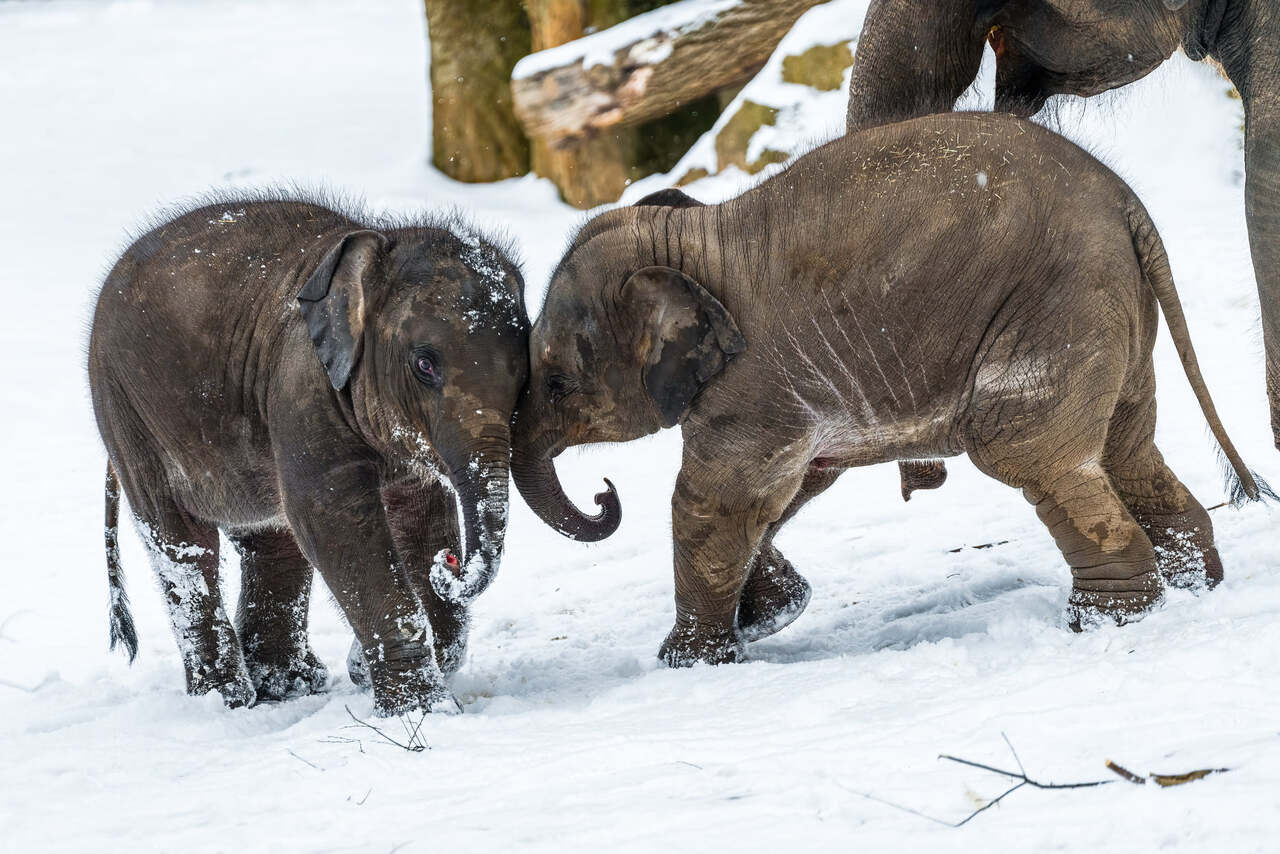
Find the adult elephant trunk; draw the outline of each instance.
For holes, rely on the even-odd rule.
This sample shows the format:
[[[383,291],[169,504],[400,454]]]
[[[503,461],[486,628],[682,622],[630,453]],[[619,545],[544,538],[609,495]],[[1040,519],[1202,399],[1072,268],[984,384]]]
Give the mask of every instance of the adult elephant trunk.
[[[464,605],[470,602],[486,589],[496,574],[501,560],[508,520],[509,431],[504,427],[499,430],[485,431],[502,435],[490,435],[468,453],[445,454],[445,461],[452,473],[452,481],[460,506],[464,554],[460,558],[447,549],[436,555],[430,573],[430,581],[436,593],[447,602]]]
[[[979,18],[979,0],[874,0],[868,11],[856,51],[847,119],[849,132],[929,114],[951,111],[956,101],[976,77],[981,63],[987,28]]]
[[[1252,254],[1259,296],[1265,349],[1266,377],[1273,439],[1280,450],[1280,68],[1253,78],[1246,100],[1246,209]],[[1272,55],[1269,61],[1274,64],[1280,61]]]
[[[538,432],[534,426],[537,422],[533,416],[517,414],[511,465],[513,478],[520,494],[541,520],[564,536],[580,541],[593,542],[607,538],[617,529],[621,520],[621,506],[614,485],[605,478],[606,491],[594,496],[600,512],[595,515],[584,514],[565,494],[555,469],[553,458],[563,446],[563,438],[555,431]]]

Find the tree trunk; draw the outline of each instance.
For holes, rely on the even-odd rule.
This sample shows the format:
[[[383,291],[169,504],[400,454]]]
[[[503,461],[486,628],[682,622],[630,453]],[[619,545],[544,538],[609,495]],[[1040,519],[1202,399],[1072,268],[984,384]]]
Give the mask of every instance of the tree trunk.
[[[614,134],[603,134],[576,149],[553,150],[544,140],[532,139],[532,163],[534,174],[549,178],[558,187],[565,202],[578,208],[585,209],[616,200],[625,189],[629,171],[630,151],[634,144],[631,131],[622,131]],[[589,26],[610,26],[626,17],[625,0],[594,0],[588,10],[586,0],[526,0],[532,36],[532,50],[537,51],[551,48],[582,37]]]
[[[430,74],[433,100],[433,164],[448,176],[466,182],[490,182],[524,174],[529,166],[529,144],[513,113],[509,83],[511,71],[518,59],[530,51],[529,27],[519,0],[425,0],[431,48]]]
[[[741,0],[733,5],[688,4],[688,19],[667,16],[653,33],[637,17],[635,26],[602,31],[581,40],[581,49],[565,56],[529,56],[516,70],[512,85],[516,112],[530,136],[547,140],[554,147],[565,147],[600,134],[667,116],[689,103],[746,81],[760,69],[797,18],[820,0]],[[605,53],[611,61],[588,65],[587,55]]]

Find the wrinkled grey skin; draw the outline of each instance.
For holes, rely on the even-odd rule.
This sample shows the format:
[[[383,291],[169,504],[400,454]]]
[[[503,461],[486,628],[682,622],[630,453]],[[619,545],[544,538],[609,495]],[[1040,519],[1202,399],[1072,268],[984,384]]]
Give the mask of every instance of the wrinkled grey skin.
[[[1246,117],[1246,212],[1261,309],[1266,356],[1266,381],[1274,440],[1280,448],[1280,5],[1273,0],[874,0],[857,47],[848,116],[849,131],[953,108],[955,101],[974,80],[988,38],[998,57],[996,109],[1026,116],[1036,113],[1052,94],[1092,95],[1133,82],[1156,68],[1181,46],[1192,59],[1216,58],[1242,95]]]
[[[530,380],[513,428],[512,474],[521,494],[546,523],[582,540],[608,534],[621,516],[611,487],[596,518],[578,512],[560,488],[552,460],[568,445],[629,440],[678,424],[684,439],[683,464],[671,499],[677,619],[659,654],[669,665],[738,661],[745,641],[780,628],[803,609],[809,588],[761,596],[760,585],[795,574],[771,543],[778,528],[843,469],[882,462],[967,454],[984,473],[1022,490],[1053,535],[1075,577],[1069,612],[1074,626],[1105,616],[1123,620],[1156,603],[1166,582],[1214,585],[1222,576],[1208,515],[1167,467],[1154,444],[1155,404],[1152,360],[1159,301],[1209,423],[1252,498],[1258,489],[1224,433],[1198,371],[1164,250],[1145,210],[1125,183],[1087,154],[1055,134],[1007,115],[948,114],[881,127],[829,143],[744,195],[719,205],[701,206],[674,190],[595,218],[580,232],[555,272],[530,338]]]
[[[112,638],[137,653],[115,546],[115,487],[117,474],[161,582],[193,695],[217,689],[231,707],[322,690],[328,673],[307,644],[307,613],[312,567],[318,569],[349,622],[366,659],[378,713],[457,708],[444,681],[466,651],[467,603],[484,589],[498,568],[506,526],[510,418],[527,373],[527,323],[520,273],[502,251],[455,224],[440,222],[373,223],[306,200],[224,198],[167,220],[136,241],[113,267],[99,296],[89,347],[89,370],[95,416],[109,455],[107,541],[112,597]],[[218,530],[225,531],[242,556],[243,585],[234,629],[227,617],[218,586]]]

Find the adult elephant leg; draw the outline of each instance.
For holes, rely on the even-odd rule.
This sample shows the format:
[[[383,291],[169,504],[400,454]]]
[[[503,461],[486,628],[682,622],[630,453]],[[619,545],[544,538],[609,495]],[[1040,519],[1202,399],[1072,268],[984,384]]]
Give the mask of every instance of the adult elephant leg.
[[[1253,81],[1246,99],[1246,207],[1252,256],[1258,289],[1266,359],[1266,380],[1273,440],[1280,450],[1280,87],[1280,61],[1273,53],[1268,60],[1273,66]]]
[[[428,577],[435,555],[445,548],[456,554],[461,552],[462,544],[454,496],[441,484],[409,479],[383,487],[382,495],[397,553],[406,569],[409,579],[429,618],[434,636],[436,660],[442,672],[450,675],[461,666],[466,653],[469,623],[467,606],[445,601],[438,596]]]
[[[950,111],[961,94],[974,80],[980,68],[987,33],[979,17],[980,0],[874,0],[866,15],[853,69],[847,116],[848,132],[928,114]]]
[[[313,572],[289,530],[264,530],[229,535],[241,557],[242,578],[236,625],[247,668],[260,700],[280,700],[322,692],[327,685],[328,670],[308,644],[309,603]]]
[[[843,469],[809,467],[798,491],[779,519],[768,526],[753,560],[739,602],[736,622],[739,635],[744,642],[753,642],[776,633],[790,624],[804,611],[810,600],[812,590],[809,583],[773,544],[774,535],[808,502],[834,484]]]
[[[1138,402],[1119,405],[1112,420],[1103,459],[1103,465],[1116,492],[1153,545],[1157,566],[1164,581],[1172,586],[1187,588],[1214,587],[1223,579],[1222,563],[1215,544],[1212,524],[1208,513],[1167,466],[1153,441],[1156,405],[1153,393]],[[1154,379],[1148,387],[1154,390]]]
[[[226,615],[219,585],[218,561],[219,545],[217,527],[187,516],[169,496],[139,501],[130,493],[130,504],[135,510],[140,534],[148,550],[153,568],[158,576],[184,667],[188,694],[196,696],[217,690],[228,707],[252,706],[256,698],[255,688],[248,674],[236,633]]]
[[[796,464],[794,475],[782,478],[764,474],[752,480],[730,470],[721,450],[704,447],[716,444],[712,441],[693,442],[686,438],[683,463],[672,501],[675,575],[676,622],[659,650],[659,657],[670,666],[689,666],[698,662],[717,664],[740,661],[745,650],[736,626],[736,613],[754,553],[770,525],[780,519],[802,484],[805,467]],[[765,454],[744,454],[747,459],[763,459]]]

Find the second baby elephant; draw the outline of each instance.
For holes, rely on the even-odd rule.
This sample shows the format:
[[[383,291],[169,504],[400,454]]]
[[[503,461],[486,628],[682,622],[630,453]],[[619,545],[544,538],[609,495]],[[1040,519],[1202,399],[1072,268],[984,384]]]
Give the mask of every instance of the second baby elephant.
[[[232,706],[320,691],[327,672],[308,644],[307,617],[313,566],[319,571],[353,629],[366,661],[378,713],[457,708],[443,677],[460,664],[466,645],[467,603],[484,589],[498,568],[506,529],[510,420],[527,372],[527,322],[521,274],[503,251],[459,223],[442,220],[373,221],[301,197],[217,198],[160,222],[131,246],[111,270],[98,299],[89,349],[89,372],[95,416],[108,452],[107,536],[112,638],[136,653],[136,639],[121,582],[115,518],[121,485],[158,573],[192,694],[215,690]],[[243,558],[240,608],[233,628],[222,605],[218,569],[219,530],[228,536]]]
[[[571,444],[629,440],[678,424],[684,436],[683,461],[672,498],[676,621],[659,654],[670,665],[739,660],[744,642],[784,626],[803,609],[809,589],[771,544],[774,533],[810,498],[850,466],[968,454],[979,470],[1022,491],[1054,537],[1075,578],[1068,608],[1073,626],[1105,616],[1122,620],[1157,603],[1165,583],[1215,583],[1223,576],[1208,514],[1165,464],[1153,441],[1156,409],[1152,351],[1162,307],[1191,385],[1245,495],[1256,498],[1259,489],[1223,431],[1198,368],[1163,247],[1146,210],[1123,181],[1078,147],[1043,128],[1003,115],[948,114],[876,128],[826,144],[737,199],[704,207],[673,190],[597,217],[579,233],[557,268],[530,338],[530,382],[514,423],[512,472],[519,490],[542,519],[570,536],[593,540],[616,528],[620,507],[611,485],[598,516],[587,516],[569,502],[556,479],[553,458]]]

